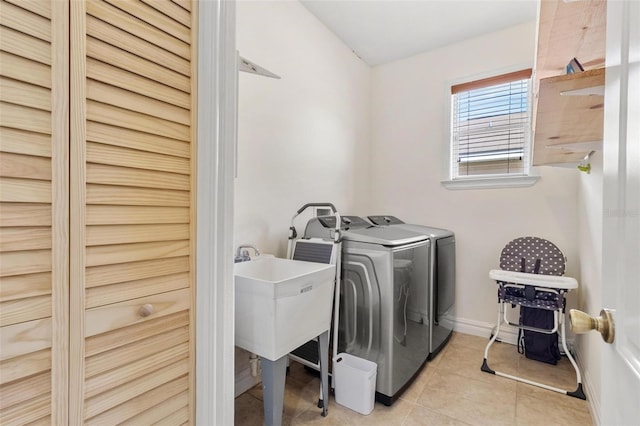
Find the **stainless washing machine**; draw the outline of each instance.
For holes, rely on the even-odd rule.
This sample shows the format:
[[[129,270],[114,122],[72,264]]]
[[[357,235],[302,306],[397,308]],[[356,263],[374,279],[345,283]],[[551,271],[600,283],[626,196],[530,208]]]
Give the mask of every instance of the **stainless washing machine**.
[[[435,357],[448,341],[454,328],[455,308],[455,236],[452,231],[443,229],[419,225],[407,224],[396,217],[388,215],[367,216],[374,225],[387,226],[394,229],[403,229],[426,235],[430,240],[430,259],[429,296],[430,304],[429,309],[430,315],[428,319],[429,329],[429,359]]]
[[[429,299],[428,295],[430,239],[423,234],[398,228],[374,226],[358,216],[342,216],[342,278],[340,307],[338,352],[345,352],[377,363],[376,400],[390,406],[417,374],[426,362],[429,354]],[[305,237],[330,238],[335,225],[335,216],[321,216],[309,220],[305,232]]]

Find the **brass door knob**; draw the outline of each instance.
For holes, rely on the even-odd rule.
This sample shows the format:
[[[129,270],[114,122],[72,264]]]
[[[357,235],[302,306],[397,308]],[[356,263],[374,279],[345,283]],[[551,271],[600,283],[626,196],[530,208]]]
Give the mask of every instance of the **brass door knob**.
[[[603,339],[607,343],[613,343],[615,336],[615,325],[611,311],[605,309],[601,310],[599,317],[594,318],[579,310],[571,309],[569,314],[571,330],[577,334],[583,334],[593,330],[599,331]]]

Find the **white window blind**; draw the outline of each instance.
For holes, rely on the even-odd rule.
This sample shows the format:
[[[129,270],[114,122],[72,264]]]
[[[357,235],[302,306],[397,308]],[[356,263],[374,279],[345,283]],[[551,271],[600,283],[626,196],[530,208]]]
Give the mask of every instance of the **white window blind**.
[[[531,132],[530,84],[531,68],[490,78],[452,86],[451,155],[451,172],[452,179],[483,176],[518,175],[527,175],[529,171],[529,159]]]

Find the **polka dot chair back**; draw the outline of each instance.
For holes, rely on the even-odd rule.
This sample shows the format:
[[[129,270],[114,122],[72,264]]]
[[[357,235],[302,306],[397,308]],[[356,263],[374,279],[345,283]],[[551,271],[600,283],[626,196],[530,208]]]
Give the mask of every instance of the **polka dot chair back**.
[[[500,259],[500,269],[517,272],[536,273],[546,275],[555,275],[560,276],[564,275],[565,269],[565,258],[563,254],[556,245],[545,239],[534,237],[522,237],[513,240],[506,245],[502,251]]]

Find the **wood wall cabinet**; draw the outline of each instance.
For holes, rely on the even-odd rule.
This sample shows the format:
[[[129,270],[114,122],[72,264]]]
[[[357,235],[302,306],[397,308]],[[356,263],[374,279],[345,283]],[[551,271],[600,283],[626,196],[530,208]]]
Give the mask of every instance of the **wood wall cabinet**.
[[[534,143],[533,165],[568,163],[577,163],[602,142],[604,101],[603,96],[592,94],[598,92],[597,86],[604,86],[605,70],[606,0],[588,0],[576,2],[565,2],[561,0],[541,0],[540,7],[537,54],[535,70]],[[575,56],[587,71],[565,75],[565,67]],[[576,89],[593,89],[590,94],[576,95]]]
[[[0,140],[0,425],[40,423],[45,424],[181,424],[194,422],[194,372],[195,152],[197,13],[195,4],[188,0],[0,0]]]

